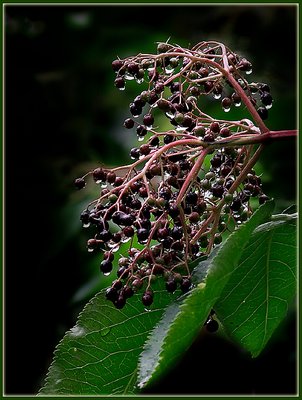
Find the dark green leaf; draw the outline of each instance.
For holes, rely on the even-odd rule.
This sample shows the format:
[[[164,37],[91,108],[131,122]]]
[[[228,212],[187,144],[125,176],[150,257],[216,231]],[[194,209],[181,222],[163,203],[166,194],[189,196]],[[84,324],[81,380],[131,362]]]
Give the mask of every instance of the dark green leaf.
[[[296,215],[280,214],[272,217],[272,221],[258,227],[254,232],[242,255],[241,260],[231,277],[215,307],[218,317],[223,324],[227,333],[255,357],[263,350],[274,331],[285,316],[296,292]]]
[[[163,290],[155,291],[154,307],[150,307],[150,310],[145,310],[141,302],[141,294],[136,295],[128,300],[127,305],[121,310],[116,309],[111,302],[105,299],[104,290],[95,296],[86,306],[80,315],[77,323],[65,336],[56,349],[54,360],[49,370],[45,386],[40,390],[40,395],[54,395],[65,394],[90,395],[134,393],[136,388],[138,358],[149,333],[160,319],[165,307],[176,297]]]
[[[251,234],[256,227],[263,222],[268,219],[272,212],[274,205],[273,200],[262,205],[247,222],[241,226],[228,237],[223,245],[221,245],[215,254],[207,260],[200,263],[196,268],[195,276],[199,282],[193,290],[179,302],[170,306],[165,313],[162,319],[151,334],[142,354],[140,360],[138,383],[139,387],[142,388],[150,384],[164,374],[190,346],[200,330],[209,314],[210,310],[218,299],[239,261],[244,247],[249,240]],[[205,281],[200,281],[206,276]]]

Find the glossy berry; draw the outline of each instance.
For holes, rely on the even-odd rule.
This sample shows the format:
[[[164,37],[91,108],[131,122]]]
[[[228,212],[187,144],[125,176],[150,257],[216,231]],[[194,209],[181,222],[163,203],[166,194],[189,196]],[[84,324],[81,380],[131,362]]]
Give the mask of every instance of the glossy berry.
[[[113,287],[111,287],[106,290],[106,294],[105,295],[108,300],[113,301],[117,300],[118,296],[118,292],[117,288]]]
[[[112,270],[113,266],[111,261],[107,260],[103,260],[100,265],[100,270],[105,274],[110,273]]]
[[[185,293],[189,291],[191,286],[191,280],[188,278],[182,278],[180,282],[180,287],[183,293]]]
[[[228,109],[230,108],[232,104],[232,100],[230,98],[226,97],[222,100],[221,104],[224,109]]]
[[[215,139],[215,137],[213,133],[211,132],[207,132],[204,136],[204,141],[207,142],[213,142]]]
[[[262,120],[266,120],[268,117],[268,110],[264,107],[259,107],[257,110],[258,113]]]
[[[141,228],[137,230],[137,238],[140,243],[146,241],[148,239],[150,231],[147,229],[145,228]]]
[[[115,299],[114,304],[117,309],[121,309],[125,306],[126,302],[126,300],[125,296],[124,296],[120,294],[116,300]]]
[[[126,129],[130,129],[134,127],[134,120],[130,118],[127,118],[124,122],[124,124],[123,124]]]
[[[224,190],[223,186],[218,184],[214,184],[212,187],[212,191],[213,195],[214,196],[218,198],[222,198],[224,191]]]
[[[187,204],[196,204],[198,199],[198,197],[197,193],[193,192],[189,192],[186,197],[185,199]]]
[[[125,298],[129,298],[133,296],[134,295],[134,291],[133,290],[130,286],[126,286],[123,290],[123,295],[124,293]]]
[[[117,72],[118,71],[122,68],[124,64],[122,60],[114,60],[112,63],[112,67],[113,71]]]
[[[273,100],[271,94],[267,92],[263,92],[260,97],[262,104],[266,105],[264,106],[269,106],[271,105]]]
[[[220,132],[221,137],[227,137],[231,136],[231,132],[229,128],[227,128],[225,127],[221,129]]]
[[[81,189],[85,187],[86,183],[84,179],[82,178],[77,178],[74,182],[75,187],[80,190]]]
[[[116,174],[113,172],[108,172],[107,177],[107,182],[112,184],[113,183],[115,182],[116,178]]]
[[[263,194],[264,195],[259,196],[259,204],[264,204],[265,202],[269,200],[269,197]]]
[[[96,182],[101,181],[106,181],[107,175],[107,173],[101,168],[96,168],[95,170],[94,168],[93,174],[93,178]]]
[[[129,73],[133,75],[137,74],[139,70],[139,65],[136,63],[132,62],[128,64],[127,67]]]
[[[176,280],[172,278],[170,279],[166,282],[166,290],[171,293],[174,293],[177,288],[177,282],[175,281]]]
[[[178,240],[182,238],[183,236],[183,231],[182,227],[176,226],[174,226],[171,232],[171,236],[174,240]]]
[[[140,150],[137,148],[132,148],[130,152],[130,154],[131,158],[135,159],[139,159],[140,155]]]
[[[138,106],[133,103],[131,103],[129,109],[130,111],[133,116],[137,116],[141,114],[142,112],[142,107]]]
[[[148,126],[152,126],[152,125],[154,122],[154,118],[151,114],[147,114],[143,117],[143,121],[144,125]]]
[[[119,89],[123,89],[125,86],[125,82],[123,78],[121,77],[117,77],[114,82],[116,87]]]
[[[219,323],[214,319],[210,318],[206,323],[205,326],[207,331],[211,333],[212,333],[216,332],[219,328]]]
[[[230,207],[232,211],[239,211],[241,207],[242,203],[240,199],[241,198],[236,197],[238,198],[234,198],[233,202],[231,203]]]
[[[138,125],[136,131],[137,135],[141,137],[145,136],[147,133],[147,131],[144,125]]]
[[[150,306],[153,302],[153,293],[149,290],[148,290],[143,294],[142,299],[142,301],[143,305],[148,306]]]
[[[102,230],[98,235],[98,238],[103,241],[106,242],[110,240],[112,236],[112,233],[110,231],[106,230]]]

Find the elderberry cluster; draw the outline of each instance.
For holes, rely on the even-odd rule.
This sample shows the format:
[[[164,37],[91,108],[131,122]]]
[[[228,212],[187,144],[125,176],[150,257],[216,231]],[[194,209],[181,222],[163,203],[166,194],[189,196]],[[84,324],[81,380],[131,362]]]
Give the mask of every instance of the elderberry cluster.
[[[123,122],[126,129],[135,129],[139,141],[145,142],[130,150],[131,165],[110,169],[99,167],[74,181],[78,189],[85,188],[87,176],[91,176],[100,189],[100,195],[82,213],[80,218],[84,227],[93,227],[94,235],[87,243],[88,250],[103,253],[100,269],[105,276],[113,271],[114,260],[118,258],[117,278],[106,292],[106,296],[118,308],[122,308],[135,292],[142,290],[142,303],[147,307],[153,303],[154,295],[151,284],[159,276],[163,277],[168,292],[187,292],[192,287],[190,262],[200,256],[209,254],[213,247],[221,243],[223,233],[229,231],[249,217],[252,211],[249,202],[251,197],[258,197],[260,205],[269,198],[263,193],[261,179],[252,168],[245,174],[245,169],[252,153],[247,146],[228,145],[242,135],[256,135],[259,129],[249,120],[237,121],[221,121],[214,119],[202,111],[199,103],[202,96],[213,95],[215,99],[221,99],[222,108],[228,112],[232,106],[241,106],[242,99],[229,82],[225,73],[225,67],[240,85],[255,108],[259,101],[263,103],[257,110],[262,119],[266,118],[267,109],[273,104],[268,85],[249,83],[242,76],[242,72],[249,74],[252,67],[250,63],[219,44],[209,42],[199,44],[189,51],[166,43],[159,43],[157,55],[140,55],[122,60],[113,60],[112,67],[116,74],[115,86],[123,91],[127,80],[136,80],[138,84],[148,84],[129,106],[130,116]],[[162,115],[168,119],[172,128],[161,133],[154,122]],[[120,257],[118,252],[122,243],[130,243],[127,256]]]

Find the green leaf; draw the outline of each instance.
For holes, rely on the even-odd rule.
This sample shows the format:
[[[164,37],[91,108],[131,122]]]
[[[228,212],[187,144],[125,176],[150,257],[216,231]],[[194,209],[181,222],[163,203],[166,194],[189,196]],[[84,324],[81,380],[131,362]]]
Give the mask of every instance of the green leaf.
[[[274,331],[285,316],[296,292],[296,221],[297,215],[281,214],[272,216],[272,221],[258,227],[254,232],[242,255],[241,260],[226,286],[219,300],[215,306],[215,310],[224,327],[227,334],[241,345],[255,357],[263,350]]]
[[[272,200],[261,206],[246,223],[242,225],[227,238],[224,244],[219,246],[212,256],[207,260],[202,262],[196,267],[195,276],[198,282],[196,287],[179,301],[169,307],[166,311],[162,319],[150,335],[140,359],[138,375],[138,387],[143,388],[151,384],[163,375],[168,369],[172,367],[179,358],[190,346],[200,330],[209,314],[209,312],[220,296],[232,273],[239,261],[245,245],[249,240],[251,234],[255,228],[269,218],[273,210],[274,204]]]
[[[80,315],[76,325],[67,333],[57,347],[54,358],[49,370],[44,387],[40,391],[39,395],[53,395],[66,394],[89,395],[134,393],[136,389],[137,369],[138,359],[149,332],[160,319],[165,307],[176,297],[163,290],[154,291],[154,306],[146,311],[141,301],[141,293],[134,296],[127,301],[127,305],[121,310],[116,309],[111,302],[106,299],[103,291],[96,295],[85,307]],[[156,287],[161,289],[162,282],[156,283]]]

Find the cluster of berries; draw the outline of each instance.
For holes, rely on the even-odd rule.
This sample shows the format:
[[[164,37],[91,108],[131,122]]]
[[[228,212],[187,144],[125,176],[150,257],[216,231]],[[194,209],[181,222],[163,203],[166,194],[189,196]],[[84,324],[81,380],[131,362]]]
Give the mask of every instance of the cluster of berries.
[[[262,119],[273,101],[266,84],[248,84],[241,74],[251,72],[251,63],[218,45],[207,42],[198,45],[190,51],[164,43],[159,43],[157,55],[140,55],[123,60],[116,60],[111,64],[116,74],[115,86],[124,90],[126,80],[135,79],[140,84],[147,80],[148,87],[137,96],[130,105],[131,116],[124,121],[124,127],[131,130],[135,127],[138,140],[145,142],[129,151],[133,161],[131,165],[109,169],[99,167],[74,182],[78,189],[85,188],[87,175],[91,175],[96,183],[101,186],[100,196],[82,212],[81,219],[84,227],[94,226],[95,236],[87,241],[88,251],[103,251],[103,259],[100,265],[101,272],[106,275],[112,271],[114,258],[123,243],[129,242],[128,257],[119,257],[116,279],[107,291],[106,296],[118,309],[126,305],[126,300],[139,290],[143,291],[142,302],[146,308],[152,304],[154,296],[151,283],[160,275],[164,278],[167,291],[172,293],[179,289],[185,293],[192,287],[190,262],[200,256],[207,256],[214,246],[221,244],[223,233],[246,220],[251,214],[250,197],[258,197],[260,204],[268,199],[262,190],[261,179],[253,169],[245,170],[253,150],[248,146],[237,146],[232,144],[239,136],[259,134],[259,129],[250,121],[219,121],[200,111],[199,96],[213,94],[216,99],[223,97],[222,106],[226,112],[232,105],[239,106],[243,100],[233,89],[224,72],[227,64],[228,70],[247,94],[246,98],[256,107],[257,100],[264,105],[257,110]],[[172,125],[170,130],[163,132],[154,127],[156,115],[164,114]],[[229,96],[225,94],[233,90]]]

